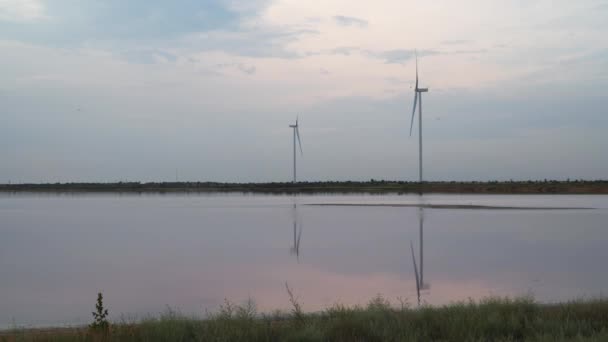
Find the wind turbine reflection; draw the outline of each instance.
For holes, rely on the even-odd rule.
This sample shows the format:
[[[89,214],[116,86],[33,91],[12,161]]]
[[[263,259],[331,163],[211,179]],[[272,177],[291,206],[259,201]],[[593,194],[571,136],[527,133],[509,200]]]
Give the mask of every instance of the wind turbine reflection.
[[[293,244],[290,249],[290,254],[295,255],[298,262],[299,262],[300,250],[300,243],[303,225],[302,224],[301,219],[298,213],[298,206],[296,200],[294,200],[292,211],[293,231]]]
[[[420,306],[421,302],[421,294],[426,294],[429,292],[423,293],[421,292],[425,290],[430,290],[430,284],[424,282],[424,216],[424,208],[419,208],[418,216],[419,222],[419,258],[420,264],[418,268],[416,260],[413,243],[410,239],[410,246],[415,276],[417,298],[418,306]]]

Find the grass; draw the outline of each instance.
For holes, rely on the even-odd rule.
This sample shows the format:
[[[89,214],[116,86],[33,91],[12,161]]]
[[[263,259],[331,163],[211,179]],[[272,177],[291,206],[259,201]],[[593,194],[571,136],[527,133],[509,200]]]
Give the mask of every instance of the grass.
[[[14,330],[0,334],[0,341],[548,341],[608,341],[608,300],[602,299],[579,301],[557,304],[539,304],[528,298],[489,298],[476,302],[472,301],[456,303],[440,307],[412,308],[403,303],[398,307],[394,307],[385,299],[379,296],[370,301],[366,307],[336,305],[322,312],[314,313],[303,313],[296,299],[289,295],[294,309],[288,313],[259,314],[251,300],[241,307],[228,302],[217,313],[206,319],[188,317],[171,310],[157,317],[145,319],[136,323],[114,322],[107,333],[85,328],[35,330]]]

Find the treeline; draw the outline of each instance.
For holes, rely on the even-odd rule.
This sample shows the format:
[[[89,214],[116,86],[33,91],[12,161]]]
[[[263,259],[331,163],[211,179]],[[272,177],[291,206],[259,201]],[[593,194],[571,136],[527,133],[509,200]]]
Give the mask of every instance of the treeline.
[[[403,181],[391,181],[370,179],[369,181],[325,181],[311,182],[307,181],[294,183],[289,182],[244,183],[199,182],[123,182],[101,183],[41,183],[19,184],[0,184],[0,191],[9,192],[181,192],[245,192],[290,193],[353,192],[380,193],[390,192],[403,193],[429,192],[438,193],[579,193],[597,193],[608,194],[608,180],[569,180],[563,181],[557,180],[497,181],[432,181],[423,183]]]

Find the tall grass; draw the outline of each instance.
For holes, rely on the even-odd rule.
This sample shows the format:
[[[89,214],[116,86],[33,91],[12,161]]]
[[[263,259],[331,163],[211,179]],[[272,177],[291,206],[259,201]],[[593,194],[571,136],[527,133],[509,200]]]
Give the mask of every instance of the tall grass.
[[[0,333],[0,341],[608,341],[608,299],[579,301],[557,304],[539,304],[528,298],[489,298],[484,300],[461,302],[439,307],[412,308],[406,303],[396,307],[380,296],[371,300],[367,306],[353,306],[335,305],[322,312],[304,314],[295,297],[290,295],[294,309],[290,312],[258,313],[252,300],[242,305],[235,305],[227,301],[218,312],[206,319],[188,317],[169,309],[158,317],[145,319],[137,323],[117,322],[112,324],[108,334],[100,334],[88,328],[76,328],[68,330],[28,330]]]

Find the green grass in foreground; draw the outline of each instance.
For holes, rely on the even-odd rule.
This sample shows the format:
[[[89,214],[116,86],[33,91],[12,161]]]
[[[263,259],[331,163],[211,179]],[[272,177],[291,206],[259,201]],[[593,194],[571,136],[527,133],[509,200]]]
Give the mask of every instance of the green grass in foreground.
[[[411,308],[403,305],[399,308],[394,308],[382,297],[375,298],[365,307],[336,305],[323,312],[304,314],[292,296],[294,307],[291,313],[258,314],[252,301],[243,306],[235,306],[227,302],[218,313],[204,320],[184,316],[172,311],[135,323],[113,323],[107,333],[90,328],[30,330],[16,330],[0,334],[0,341],[608,341],[608,300],[604,299],[581,301],[549,305],[539,304],[528,298],[511,299],[503,298],[491,298],[476,302],[463,302],[440,307]]]

